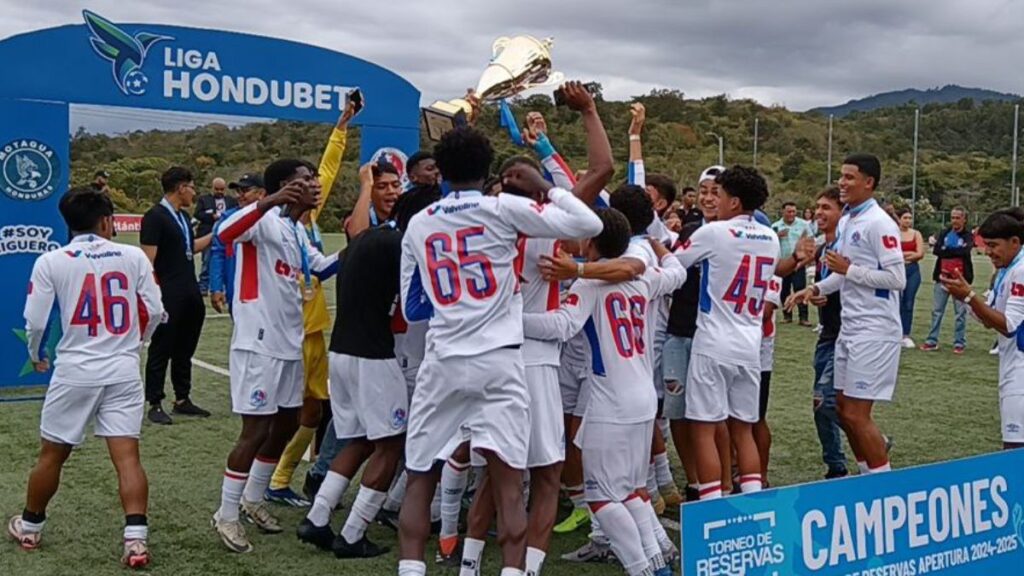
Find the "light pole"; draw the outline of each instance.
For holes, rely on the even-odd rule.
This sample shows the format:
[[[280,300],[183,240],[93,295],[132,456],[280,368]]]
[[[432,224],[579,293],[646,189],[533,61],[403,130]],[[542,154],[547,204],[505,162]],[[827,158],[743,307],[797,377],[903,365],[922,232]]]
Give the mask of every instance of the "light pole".
[[[1011,203],[1014,207],[1019,205],[1019,200],[1016,182],[1018,151],[1019,121],[1019,103],[1014,108],[1014,129],[1013,142],[1012,161],[1011,184]]]
[[[718,134],[713,132],[709,132],[708,134],[718,139],[719,157],[718,163],[720,166],[724,165],[724,140],[722,136]]]
[[[919,132],[920,114],[920,108],[915,109],[914,126],[913,149],[912,180],[912,208],[911,212],[912,216],[912,222],[916,222],[916,216],[917,208],[916,204],[917,196],[917,189],[916,191],[917,181],[918,153]]]
[[[830,114],[828,121],[828,135],[827,158],[827,176],[825,185],[828,186],[832,185],[831,173],[832,155],[833,131],[833,115]]]
[[[754,121],[753,158],[753,166],[756,170],[757,166],[758,140],[759,126],[759,118],[756,115]]]

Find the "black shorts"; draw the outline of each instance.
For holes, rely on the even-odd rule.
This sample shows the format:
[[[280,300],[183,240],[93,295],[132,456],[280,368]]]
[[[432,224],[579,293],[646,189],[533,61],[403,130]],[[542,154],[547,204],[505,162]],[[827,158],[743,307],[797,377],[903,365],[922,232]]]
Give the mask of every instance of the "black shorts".
[[[769,401],[770,387],[772,372],[770,371],[762,371],[760,381],[759,417],[759,421],[764,421],[767,413]]]

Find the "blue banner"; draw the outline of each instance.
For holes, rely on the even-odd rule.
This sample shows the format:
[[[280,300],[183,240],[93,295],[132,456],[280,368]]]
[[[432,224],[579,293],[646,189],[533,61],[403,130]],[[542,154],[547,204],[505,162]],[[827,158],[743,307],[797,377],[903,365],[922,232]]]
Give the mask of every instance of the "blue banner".
[[[920,574],[964,575],[1024,573],[1024,449],[878,474],[771,490],[755,494],[689,504],[682,506],[682,560],[684,576],[786,576],[797,575],[848,576],[916,576]]]
[[[49,375],[34,372],[27,353],[23,314],[24,297],[34,262],[39,255],[67,243],[67,230],[57,208],[60,198],[67,187],[69,143],[68,136],[68,109],[66,105],[44,102],[0,100],[0,272],[3,276],[4,296],[0,301],[0,386],[40,385],[48,383]],[[49,338],[42,344],[51,358],[60,333],[58,320],[53,315]]]

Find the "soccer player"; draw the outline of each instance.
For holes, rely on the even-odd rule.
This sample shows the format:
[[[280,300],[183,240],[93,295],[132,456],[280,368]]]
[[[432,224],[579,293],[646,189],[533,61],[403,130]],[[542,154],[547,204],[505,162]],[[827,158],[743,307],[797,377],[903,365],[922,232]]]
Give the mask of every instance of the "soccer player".
[[[761,466],[762,486],[769,487],[768,472],[772,439],[771,431],[767,419],[767,412],[769,403],[770,387],[774,361],[776,326],[775,320],[776,310],[781,307],[780,294],[783,280],[777,275],[769,280],[767,293],[765,293],[762,323],[762,339],[760,349],[760,390],[758,419],[753,428],[753,434],[760,458]]]
[[[686,273],[665,247],[655,241],[652,248],[665,268],[651,268],[639,279],[618,283],[582,279],[574,283],[562,308],[555,313],[524,314],[527,334],[539,338],[569,340],[592,316],[599,345],[594,351],[596,367],[590,397],[579,433],[574,440],[582,450],[587,501],[611,542],[612,548],[630,576],[672,573],[666,565],[653,526],[657,521],[645,486],[657,405],[649,347],[654,328],[648,321],[647,306],[655,299],[671,293],[684,283]],[[595,260],[620,257],[630,244],[631,229],[628,220],[615,209],[603,209],[598,212],[605,229],[588,243],[588,259]]]
[[[410,190],[417,185],[432,185],[440,183],[440,175],[433,155],[428,151],[418,151],[409,157],[407,162],[406,169],[408,176]]]
[[[359,168],[360,192],[351,215],[344,223],[344,229],[348,238],[353,238],[365,229],[378,226],[391,218],[391,212],[401,192],[401,177],[396,167],[382,157],[375,163],[366,163]]]
[[[1024,225],[1020,209],[1008,209],[991,214],[978,229],[988,255],[997,271],[994,286],[987,300],[979,297],[959,270],[954,270],[940,277],[943,285],[953,297],[966,303],[972,313],[982,324],[998,333],[999,364],[999,398],[1003,446],[1005,450],[1024,448],[1024,353],[1020,346],[1019,328],[1024,318],[1024,269],[1021,265],[1024,255],[1020,248],[1024,242]]]
[[[338,558],[364,558],[378,556],[388,551],[365,538],[366,529],[383,504],[402,455],[408,411],[408,399],[405,377],[396,358],[392,326],[399,286],[402,234],[400,227],[407,225],[412,214],[395,208],[400,221],[370,229],[354,238],[346,249],[345,272],[340,278],[337,294],[337,314],[330,347],[331,397],[336,436],[349,441],[335,459],[315,499],[313,507],[298,528],[298,538],[324,549],[332,548]],[[329,525],[330,515],[349,484],[365,462],[360,489],[344,527],[336,539]],[[420,186],[402,196],[398,203],[417,211],[441,198],[437,186]]]
[[[238,518],[240,505],[247,519],[266,533],[279,533],[282,529],[277,519],[270,514],[263,499],[279,457],[296,429],[298,408],[302,405],[303,383],[302,348],[303,332],[302,300],[313,297],[310,274],[329,272],[337,263],[337,255],[325,256],[310,243],[299,222],[303,213],[316,207],[319,199],[312,184],[316,174],[303,161],[287,159],[271,163],[263,173],[268,197],[237,212],[225,221],[218,234],[224,244],[239,243],[238,268],[236,272],[233,311],[235,321],[230,356],[232,410],[242,416],[242,430],[228,459],[222,486],[221,504],[213,519],[214,525],[223,542],[231,551],[245,553],[253,549]]]
[[[700,227],[677,253],[685,268],[701,262],[702,280],[697,331],[693,341],[686,386],[686,418],[691,421],[701,499],[721,498],[722,494],[722,467],[715,440],[717,424],[726,420],[731,440],[736,449],[742,493],[755,492],[762,489],[759,456],[751,428],[758,419],[760,392],[760,350],[764,302],[779,254],[778,239],[771,229],[756,222],[753,215],[768,198],[767,183],[755,169],[735,165],[717,176],[718,220]]]
[[[408,319],[415,322],[433,312],[427,337],[427,348],[411,403],[406,447],[407,491],[400,518],[400,575],[424,575],[423,551],[429,532],[429,503],[436,487],[438,470],[434,461],[448,459],[458,432],[487,460],[488,475],[495,493],[505,576],[521,574],[525,561],[526,514],[521,491],[522,470],[526,467],[530,425],[529,400],[520,348],[523,340],[522,307],[514,265],[518,235],[557,238],[590,237],[600,232],[600,220],[567,190],[555,188],[535,171],[513,167],[504,181],[529,192],[543,191],[551,203],[542,205],[511,195],[484,198],[480,191],[495,153],[485,135],[471,128],[458,128],[445,134],[434,150],[435,160],[452,193],[413,218],[403,239],[401,299]]]
[[[233,297],[235,263],[234,254],[234,246],[225,246],[216,235],[222,222],[237,210],[262,199],[265,194],[262,175],[253,173],[245,173],[238,180],[229,184],[230,189],[236,190],[238,198],[237,206],[227,209],[220,220],[214,225],[210,257],[210,299],[211,305],[219,314],[230,310]]]
[[[94,423],[96,436],[104,437],[118,477],[120,497],[125,514],[123,564],[136,569],[149,564],[147,513],[148,482],[139,457],[139,439],[144,409],[144,394],[140,377],[139,352],[165,314],[150,262],[140,248],[112,243],[114,208],[108,195],[89,187],[72,189],[60,200],[59,209],[73,237],[66,247],[39,256],[33,268],[24,312],[29,356],[37,372],[48,373],[51,360],[40,355],[53,304],[60,309],[62,334],[40,421],[41,448],[39,458],[29,477],[25,510],[8,521],[8,532],[26,551],[39,547],[48,504],[58,490],[62,468],[74,448],[83,442],[87,424]]]
[[[839,417],[862,472],[878,473],[890,470],[885,439],[872,418],[874,402],[891,401],[897,382],[902,333],[898,294],[905,286],[905,272],[897,224],[878,204],[873,197],[881,172],[880,163],[874,155],[854,154],[844,159],[839,182],[840,198],[847,206],[838,227],[836,250],[827,251],[825,259],[830,275],[819,283],[790,296],[786,303],[787,309],[815,297],[839,292],[842,304],[842,324],[836,346],[834,363]]]

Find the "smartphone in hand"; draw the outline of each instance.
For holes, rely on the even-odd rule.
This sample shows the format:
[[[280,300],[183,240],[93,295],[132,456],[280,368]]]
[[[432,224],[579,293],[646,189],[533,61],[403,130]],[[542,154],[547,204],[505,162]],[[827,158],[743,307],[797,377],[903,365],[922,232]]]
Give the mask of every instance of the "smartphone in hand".
[[[364,105],[363,95],[358,87],[350,91],[346,95],[346,106],[351,103],[353,105],[354,113],[358,114],[362,109]]]

